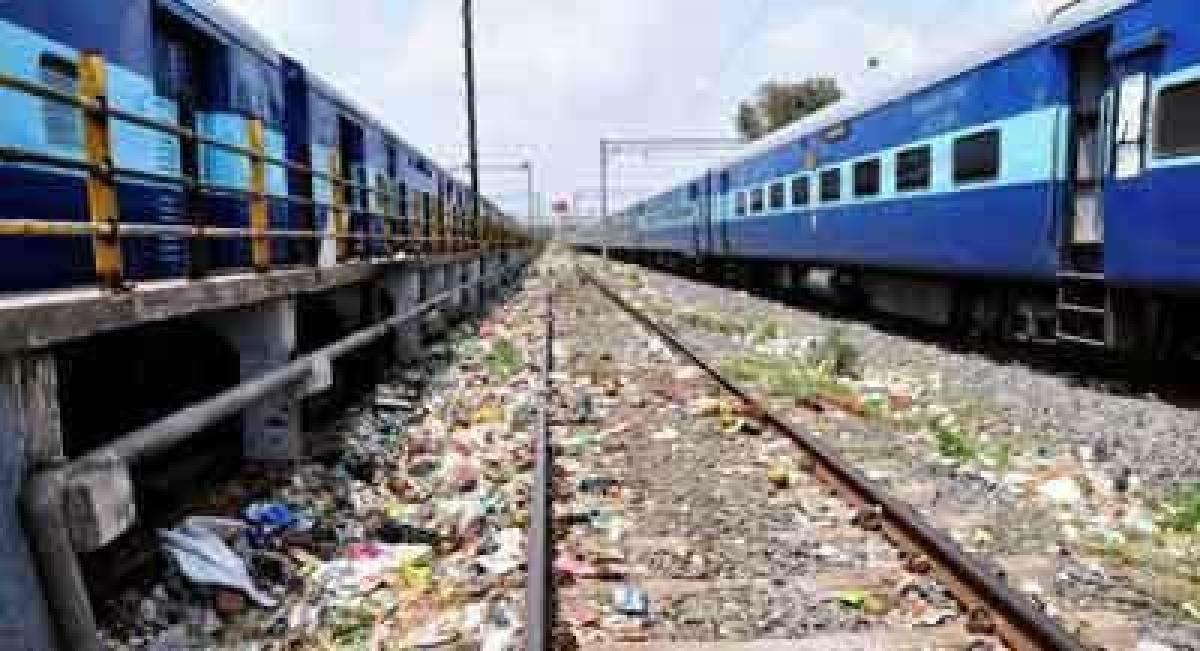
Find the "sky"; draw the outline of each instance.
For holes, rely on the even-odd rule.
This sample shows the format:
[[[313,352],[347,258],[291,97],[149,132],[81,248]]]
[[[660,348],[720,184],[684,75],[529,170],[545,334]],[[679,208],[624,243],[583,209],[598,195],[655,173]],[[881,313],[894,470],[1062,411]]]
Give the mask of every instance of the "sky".
[[[537,187],[543,199],[578,198],[581,213],[598,207],[601,139],[679,136],[734,137],[732,117],[738,104],[766,80],[799,80],[814,75],[833,75],[850,95],[895,83],[984,42],[1044,20],[1050,0],[475,0],[476,62],[481,160],[485,166],[533,161]],[[285,51],[334,84],[407,140],[450,168],[467,161],[460,0],[220,0]],[[611,162],[612,202],[618,205],[663,186],[672,178],[699,168],[705,161],[699,153],[628,152]],[[486,172],[481,182],[482,191],[516,212],[525,212],[525,177],[514,173]],[[879,58],[880,66],[868,68],[870,58]]]

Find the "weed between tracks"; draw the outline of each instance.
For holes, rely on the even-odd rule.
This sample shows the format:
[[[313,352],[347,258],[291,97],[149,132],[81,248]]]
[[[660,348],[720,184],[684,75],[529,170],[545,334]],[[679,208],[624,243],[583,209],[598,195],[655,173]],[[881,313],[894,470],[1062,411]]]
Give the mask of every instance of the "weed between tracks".
[[[523,367],[524,363],[521,353],[513,343],[506,339],[500,339],[493,346],[488,355],[484,358],[484,362],[491,374],[504,381],[514,375]]]
[[[740,334],[744,333],[744,327],[736,321],[717,314],[695,311],[688,311],[678,314],[678,318],[684,325],[694,328],[727,336]]]
[[[1162,523],[1164,527],[1177,532],[1200,532],[1200,484],[1192,484],[1181,488],[1173,495],[1168,498],[1162,509],[1163,514]]]
[[[939,455],[960,464],[980,461],[1003,473],[1009,468],[1014,450],[1010,441],[991,442],[973,432],[971,409],[952,409],[930,405],[906,405],[899,409],[889,394],[861,393],[855,379],[861,375],[861,354],[836,327],[809,345],[806,355],[788,355],[756,353],[734,357],[722,363],[722,371],[736,381],[764,388],[771,398],[800,400],[831,399],[838,404],[852,406],[857,414],[868,421],[928,435],[935,443]],[[760,347],[782,337],[778,324],[768,321],[759,325],[749,336]],[[1200,497],[1195,508],[1200,519]]]
[[[880,360],[865,358],[854,342],[856,331],[843,331],[834,323],[817,336],[798,336],[788,321],[776,322],[765,311],[724,297],[706,302],[685,293],[686,306],[680,306],[673,287],[663,292],[644,280],[635,286],[641,300],[655,305],[657,313],[700,342],[726,355],[720,369],[732,380],[751,388],[783,409],[812,406],[832,413],[813,419],[813,427],[836,444],[855,440],[857,427],[847,424],[842,415],[857,416],[891,444],[892,464],[908,461],[921,477],[927,468],[938,484],[961,489],[963,498],[950,501],[950,508],[995,510],[999,518],[982,527],[969,520],[952,531],[971,549],[1014,555],[1070,550],[1072,559],[1051,580],[1031,579],[1020,587],[1051,601],[1089,600],[1117,604],[1145,616],[1176,622],[1181,615],[1192,622],[1200,622],[1200,482],[1183,485],[1166,495],[1146,488],[1139,479],[1104,468],[1113,462],[1109,448],[1073,446],[1044,422],[1023,423],[1007,411],[1020,405],[997,409],[986,396],[966,397],[944,389],[942,374],[913,375],[910,369],[880,368]],[[884,463],[880,475],[888,479],[907,476]],[[702,333],[727,337],[727,343]],[[945,479],[945,466],[956,468]]]
[[[852,391],[820,366],[814,366],[792,359],[755,354],[726,360],[722,366],[722,372],[737,381],[765,387],[771,397],[778,398],[810,399],[825,395],[850,396]]]

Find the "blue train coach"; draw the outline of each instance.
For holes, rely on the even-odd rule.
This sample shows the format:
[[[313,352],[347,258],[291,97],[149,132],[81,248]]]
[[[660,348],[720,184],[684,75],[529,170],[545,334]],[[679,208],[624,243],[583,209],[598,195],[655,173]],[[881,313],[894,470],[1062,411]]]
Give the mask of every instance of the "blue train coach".
[[[88,182],[99,174],[111,179],[119,221],[142,229],[120,240],[121,270],[126,280],[178,278],[264,266],[261,248],[256,252],[247,234],[252,227],[275,231],[315,230],[326,235],[324,239],[272,237],[265,265],[321,264],[394,255],[406,244],[395,236],[429,234],[433,220],[450,202],[448,176],[368,114],[270,45],[210,0],[19,0],[0,4],[0,220],[33,220],[55,234],[0,238],[0,293],[95,284],[102,265],[91,238],[61,235],[62,224],[90,222]],[[97,61],[104,78],[101,97],[113,115],[107,122],[110,159],[100,164],[113,174],[100,173],[87,144],[88,120],[79,106],[47,96],[42,89],[77,98],[95,84]],[[237,237],[189,237],[196,227],[223,228]],[[265,205],[266,223],[252,224],[255,207]],[[463,205],[465,190],[454,188],[455,205]],[[348,232],[352,237],[335,239],[332,232]]]
[[[278,56],[250,31],[208,4],[166,0],[95,2],[45,0],[0,3],[0,72],[71,94],[79,93],[81,56],[86,52],[100,54],[106,63],[106,100],[113,108],[186,128],[219,142],[248,147],[247,119],[256,118],[263,123],[265,154],[281,158],[284,153],[282,126],[282,80]],[[116,186],[123,221],[183,225],[203,213],[213,226],[240,226],[247,221],[244,195],[249,189],[249,162],[236,153],[215,147],[181,147],[180,139],[170,133],[127,121],[113,121],[111,128],[112,165],[119,171]],[[86,174],[59,166],[6,159],[0,166],[0,201],[6,218],[87,221]],[[10,88],[0,89],[0,145],[25,153],[40,153],[81,160],[84,156],[83,120],[77,108]],[[41,238],[6,238],[0,242],[0,257],[5,261],[0,290],[32,289],[90,283],[94,280],[90,245],[85,239]],[[127,273],[134,278],[159,278],[187,275],[205,267],[239,266],[247,246],[237,241],[210,242],[165,235],[152,238],[126,239],[122,244]],[[283,173],[268,174],[267,193],[277,198],[288,194]],[[184,177],[202,180],[210,190],[203,193],[187,193]],[[275,198],[271,210],[278,222],[287,209]]]
[[[631,257],[690,264],[784,290],[807,285],[890,312],[979,333],[1158,357],[1200,354],[1197,291],[1200,287],[1200,4],[1192,0],[1096,0],[1065,11],[1037,31],[1016,36],[881,96],[840,103],[751,145],[746,152],[675,189],[626,209],[614,223],[636,222],[637,235],[613,232],[611,244]]]

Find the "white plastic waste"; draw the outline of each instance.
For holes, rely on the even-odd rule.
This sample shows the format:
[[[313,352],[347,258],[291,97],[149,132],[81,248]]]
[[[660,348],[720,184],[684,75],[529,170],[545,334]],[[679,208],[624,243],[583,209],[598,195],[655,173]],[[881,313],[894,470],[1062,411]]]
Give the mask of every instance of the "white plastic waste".
[[[1044,497],[1055,504],[1064,505],[1069,505],[1077,503],[1083,498],[1083,493],[1078,483],[1070,478],[1059,478],[1044,483],[1038,488],[1038,492]]]
[[[272,609],[277,603],[275,599],[257,589],[248,573],[243,560],[213,531],[197,524],[188,523],[177,529],[161,529],[157,532],[165,551],[189,580],[199,585],[214,585],[240,590],[261,607]]]

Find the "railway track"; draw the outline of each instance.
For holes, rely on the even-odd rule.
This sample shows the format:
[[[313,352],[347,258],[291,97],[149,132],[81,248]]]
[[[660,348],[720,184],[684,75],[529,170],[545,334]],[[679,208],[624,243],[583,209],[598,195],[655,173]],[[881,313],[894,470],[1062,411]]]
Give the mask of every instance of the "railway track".
[[[433,347],[424,366],[396,370],[362,405],[346,414],[347,449],[337,457],[288,469],[252,468],[229,488],[193,507],[190,515],[252,520],[250,505],[283,505],[309,528],[294,531],[253,528],[253,535],[231,547],[272,562],[248,565],[253,582],[278,605],[249,604],[226,589],[196,588],[174,572],[106,607],[105,638],[115,648],[143,648],[164,643],[207,649],[257,644],[266,649],[510,648],[615,651],[667,649],[1079,649],[1097,646],[1092,638],[1080,641],[1003,581],[828,446],[771,412],[611,285],[551,253],[509,302]]]
[[[529,546],[528,648],[641,649],[968,648],[1093,649],[1008,584],[993,567],[961,549],[952,539],[841,457],[833,448],[778,416],[588,270],[559,268],[560,287],[547,314],[546,379],[551,403],[543,439],[555,442],[538,455],[556,469],[534,477],[554,476],[540,517],[536,499]],[[541,573],[553,565],[553,582],[545,584]],[[556,351],[560,367],[549,372]],[[536,529],[544,516],[548,532]]]

